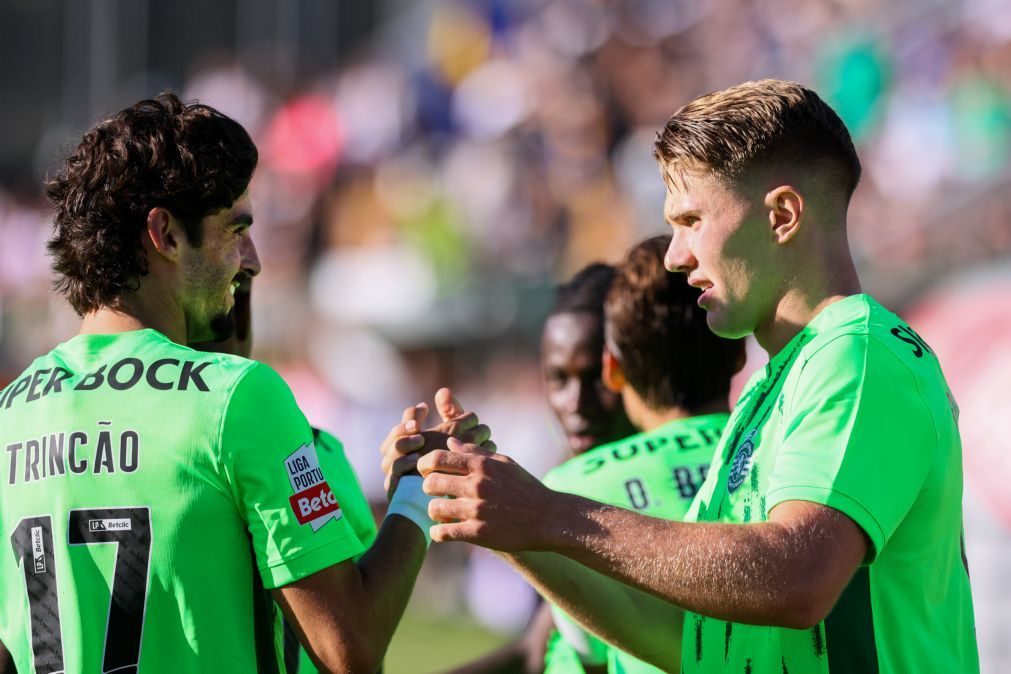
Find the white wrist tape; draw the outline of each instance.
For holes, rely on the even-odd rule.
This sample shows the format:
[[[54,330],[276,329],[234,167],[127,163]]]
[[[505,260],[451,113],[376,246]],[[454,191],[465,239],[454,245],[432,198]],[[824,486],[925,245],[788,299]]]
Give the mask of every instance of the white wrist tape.
[[[437,523],[428,515],[428,503],[435,498],[423,492],[423,478],[416,475],[408,475],[400,478],[396,489],[389,505],[386,517],[396,514],[406,518],[414,523],[420,528],[426,539],[426,546],[430,545],[431,541],[430,527]]]

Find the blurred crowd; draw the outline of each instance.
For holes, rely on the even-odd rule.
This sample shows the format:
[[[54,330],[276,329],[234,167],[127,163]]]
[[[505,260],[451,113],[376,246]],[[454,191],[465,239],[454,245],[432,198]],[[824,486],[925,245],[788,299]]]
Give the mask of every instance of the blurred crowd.
[[[865,173],[851,212],[851,240],[869,290],[900,312],[937,276],[1011,252],[1011,201],[1005,197],[1011,161],[1011,4],[1003,0],[837,0],[833,2],[650,0],[490,0],[404,4],[350,58],[313,80],[278,80],[236,60],[201,61],[179,88],[184,97],[211,104],[242,122],[257,141],[262,158],[251,189],[255,210],[253,233],[265,270],[254,286],[255,355],[281,369],[311,420],[343,438],[372,498],[382,499],[375,447],[401,409],[450,382],[493,429],[497,443],[538,474],[563,459],[562,443],[544,404],[536,355],[539,331],[555,283],[592,260],[616,261],[631,243],[665,227],[660,214],[664,188],[651,154],[654,136],[670,114],[694,96],[748,79],[777,76],[810,84],[840,112],[857,142]],[[36,183],[0,184],[0,380],[22,370],[27,360],[74,332],[74,315],[52,294],[44,245],[51,225]],[[471,602],[496,627],[520,626],[532,601],[528,595],[501,588],[495,600]],[[490,563],[479,560],[469,572],[476,588]]]

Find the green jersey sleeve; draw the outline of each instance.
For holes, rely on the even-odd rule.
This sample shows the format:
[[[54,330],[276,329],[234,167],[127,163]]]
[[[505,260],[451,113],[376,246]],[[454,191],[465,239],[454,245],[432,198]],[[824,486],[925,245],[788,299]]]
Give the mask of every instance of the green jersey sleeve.
[[[372,544],[377,536],[377,527],[369,504],[362,490],[360,482],[345,453],[343,443],[331,434],[318,428],[312,428],[315,445],[322,464],[334,467],[328,469],[327,475],[338,474],[348,477],[330,483],[342,512],[362,545],[362,552],[354,556],[356,561]],[[319,671],[299,641],[293,628],[286,624],[283,629],[284,643],[282,650],[285,655],[286,671],[301,674],[318,674]]]
[[[377,526],[368,501],[364,494],[356,472],[348,459],[341,441],[329,433],[319,429],[313,429],[315,444],[322,463],[334,465],[331,470],[336,470],[342,479],[330,482],[341,509],[359,540],[366,549],[371,546],[377,535]]]
[[[768,508],[788,500],[802,500],[823,504],[845,513],[864,530],[873,545],[864,563],[870,563],[883,548],[917,498],[933,459],[923,455],[924,450],[938,445],[931,410],[922,396],[914,374],[895,353],[867,334],[844,334],[819,349],[804,363],[791,394],[785,396],[792,404],[784,411],[783,436],[768,489]]]
[[[557,630],[551,630],[546,647],[543,674],[584,674],[585,671],[573,647],[561,636]]]
[[[552,616],[557,630],[561,637],[573,651],[579,664],[600,665],[607,663],[609,646],[605,643],[584,629],[557,606],[551,605]]]
[[[222,467],[232,490],[232,496],[249,532],[256,561],[265,587],[272,588],[291,583],[326,567],[352,558],[362,552],[364,547],[341,508],[337,495],[344,486],[358,484],[346,465],[330,459],[329,454],[317,452],[311,430],[284,381],[268,366],[256,362],[239,378],[229,398],[222,425],[220,442]]]

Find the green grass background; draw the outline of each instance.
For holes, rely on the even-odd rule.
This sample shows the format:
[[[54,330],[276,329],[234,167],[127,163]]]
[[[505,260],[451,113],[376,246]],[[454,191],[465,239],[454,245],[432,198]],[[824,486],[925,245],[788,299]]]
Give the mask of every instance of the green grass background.
[[[409,607],[392,641],[385,660],[384,674],[436,674],[470,661],[493,650],[507,641],[508,637],[487,631],[469,619],[453,621],[442,618],[431,619],[414,607]]]

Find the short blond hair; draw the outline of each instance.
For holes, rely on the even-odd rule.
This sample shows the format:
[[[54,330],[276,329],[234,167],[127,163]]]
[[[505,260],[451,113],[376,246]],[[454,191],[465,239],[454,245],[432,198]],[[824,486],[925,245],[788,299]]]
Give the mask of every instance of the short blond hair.
[[[760,166],[784,161],[801,166],[828,165],[847,197],[851,196],[860,179],[861,165],[849,133],[840,117],[811,89],[790,81],[767,79],[744,83],[699,97],[677,111],[658,134],[654,148],[654,155],[666,180],[670,181],[687,171],[704,171],[733,180]]]

